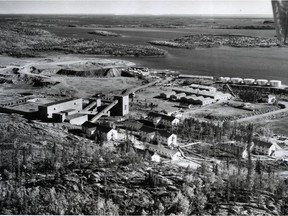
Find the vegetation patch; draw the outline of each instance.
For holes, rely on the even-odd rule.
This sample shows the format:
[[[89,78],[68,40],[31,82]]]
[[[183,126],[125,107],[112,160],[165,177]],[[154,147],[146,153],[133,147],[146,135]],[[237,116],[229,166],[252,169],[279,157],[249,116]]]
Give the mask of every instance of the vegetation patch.
[[[277,46],[277,39],[271,39],[256,37],[240,35],[235,35],[225,34],[221,35],[203,34],[198,34],[194,35],[190,35],[168,41],[151,41],[150,44],[161,46],[164,46],[180,48],[193,49],[198,47],[201,48],[207,48],[227,46],[230,47],[267,47]]]

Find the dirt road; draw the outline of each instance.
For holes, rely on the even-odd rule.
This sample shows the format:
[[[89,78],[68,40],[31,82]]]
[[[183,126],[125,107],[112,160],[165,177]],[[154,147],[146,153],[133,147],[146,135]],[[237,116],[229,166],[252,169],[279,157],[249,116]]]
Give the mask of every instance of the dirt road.
[[[275,115],[277,115],[283,113],[288,112],[288,102],[283,101],[279,101],[279,104],[283,104],[285,107],[285,108],[278,110],[262,114],[248,117],[244,118],[243,118],[236,120],[236,122],[240,123],[244,123],[248,122],[247,123],[256,121],[260,121],[265,119],[270,116]]]

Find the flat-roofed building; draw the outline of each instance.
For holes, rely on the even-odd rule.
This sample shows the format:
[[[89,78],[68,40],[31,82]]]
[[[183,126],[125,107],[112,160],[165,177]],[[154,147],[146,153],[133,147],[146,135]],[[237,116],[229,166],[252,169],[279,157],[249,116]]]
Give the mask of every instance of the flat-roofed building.
[[[52,118],[53,113],[58,113],[66,110],[73,110],[77,112],[81,111],[83,107],[83,102],[82,98],[79,98],[75,99],[68,99],[50,103],[42,105],[41,104],[38,108],[39,117],[43,119]]]
[[[76,113],[77,114],[70,115],[66,117],[65,121],[68,122],[73,125],[81,125],[87,121],[88,121],[88,115],[84,114]]]

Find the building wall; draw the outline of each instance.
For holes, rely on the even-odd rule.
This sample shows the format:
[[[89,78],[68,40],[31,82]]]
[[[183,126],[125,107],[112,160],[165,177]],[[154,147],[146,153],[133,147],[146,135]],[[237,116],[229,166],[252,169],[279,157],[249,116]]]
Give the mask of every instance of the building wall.
[[[155,154],[151,157],[151,161],[155,162],[159,162],[158,163],[161,161],[161,157],[156,153],[153,153]]]
[[[81,125],[85,122],[88,121],[88,115],[82,115],[84,116],[80,116],[76,118],[69,120],[69,123],[75,125]]]
[[[58,122],[64,122],[66,115],[63,113],[53,113],[52,115],[53,121]]]
[[[96,129],[91,129],[83,127],[82,126],[82,131],[84,131],[87,136],[88,134],[88,137],[90,137],[95,133]]]
[[[143,140],[144,138],[148,141],[152,140],[154,138],[154,134],[150,133],[147,133],[143,131],[140,131],[140,136]]]
[[[167,138],[168,137],[159,136],[158,134],[157,139],[158,143],[161,143],[169,146],[172,145],[177,145],[177,136],[174,134],[171,135],[171,136]]]
[[[113,140],[117,140],[118,138],[118,132],[115,130],[114,129],[110,130],[107,134],[107,138],[106,136],[107,141]]]
[[[117,100],[118,100],[118,104],[117,104],[113,107],[111,111],[112,113],[112,115],[119,116],[124,116],[128,114],[129,114],[129,95],[124,95],[126,96],[115,96],[114,99]]]
[[[268,153],[268,155],[271,156],[273,152],[277,151],[276,150],[276,149],[275,145],[273,145],[269,148]]]
[[[173,134],[168,138],[167,143],[169,146],[172,145],[177,145],[177,136],[174,134]]]
[[[53,113],[57,113],[62,111],[70,109],[74,109],[78,111],[82,110],[83,106],[83,101],[80,97],[80,99],[70,100],[72,101],[61,102],[63,103],[59,102],[58,104],[51,105],[46,107],[44,106],[39,106],[39,112],[38,112],[41,118],[44,119],[48,118],[52,118]]]
[[[174,154],[171,158],[172,161],[175,161],[181,159],[182,157],[180,152],[178,152]]]

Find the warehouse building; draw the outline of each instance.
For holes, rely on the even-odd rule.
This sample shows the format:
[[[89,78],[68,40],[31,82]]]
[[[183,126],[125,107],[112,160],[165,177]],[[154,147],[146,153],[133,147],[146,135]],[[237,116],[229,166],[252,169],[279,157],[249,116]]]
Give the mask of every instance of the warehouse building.
[[[68,99],[60,101],[49,103],[44,105],[40,105],[38,108],[38,113],[40,118],[43,119],[52,118],[53,114],[54,113],[65,112],[70,114],[74,114],[81,111],[83,108],[83,102],[82,98],[77,98],[79,99]]]
[[[201,85],[193,84],[192,85],[191,83],[190,88],[197,90],[206,91],[212,92],[216,92],[218,90],[214,87]]]
[[[181,98],[186,96],[186,94],[184,93],[177,93],[179,94],[172,95],[171,94],[170,99],[176,101],[176,100],[180,100]]]
[[[176,94],[177,93],[173,91],[170,91],[166,92],[162,93],[161,92],[160,97],[165,99],[169,99],[171,96]]]

